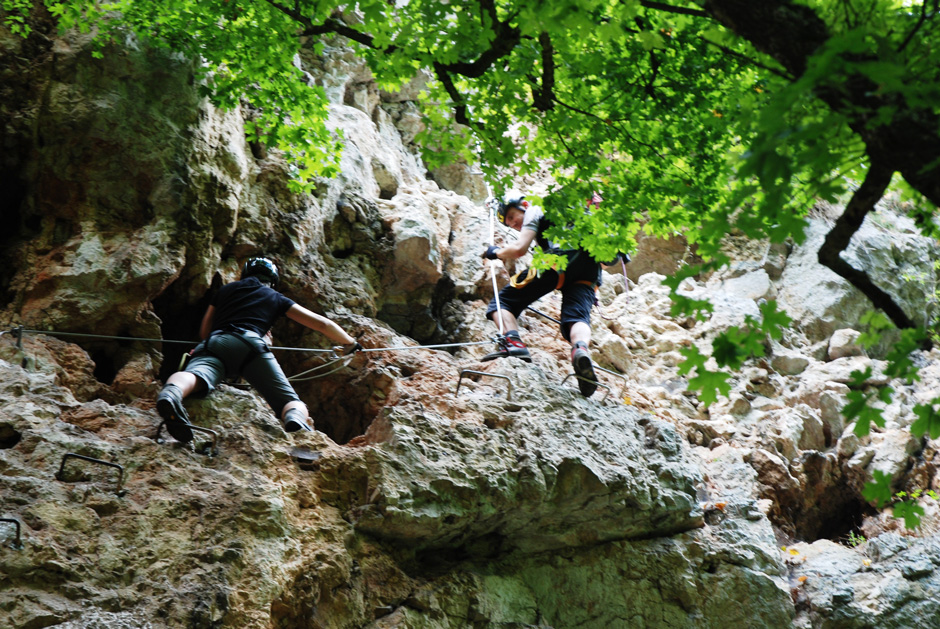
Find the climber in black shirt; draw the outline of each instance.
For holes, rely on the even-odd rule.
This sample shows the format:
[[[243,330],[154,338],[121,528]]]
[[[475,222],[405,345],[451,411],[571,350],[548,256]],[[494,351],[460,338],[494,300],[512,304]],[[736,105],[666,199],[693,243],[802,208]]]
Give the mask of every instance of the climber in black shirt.
[[[200,336],[203,340],[194,350],[191,358],[184,369],[171,375],[157,398],[157,409],[172,436],[183,443],[192,441],[193,435],[182,400],[196,390],[211,392],[225,376],[242,376],[257,389],[281,419],[286,432],[313,431],[307,422],[309,417],[307,408],[297,395],[265,341],[265,337],[276,320],[283,315],[309,328],[322,333],[335,342],[343,345],[343,355],[363,349],[360,344],[334,322],[303,307],[274,290],[279,278],[276,266],[268,258],[256,257],[246,261],[240,280],[227,284],[218,291],[203,318],[200,328]]]

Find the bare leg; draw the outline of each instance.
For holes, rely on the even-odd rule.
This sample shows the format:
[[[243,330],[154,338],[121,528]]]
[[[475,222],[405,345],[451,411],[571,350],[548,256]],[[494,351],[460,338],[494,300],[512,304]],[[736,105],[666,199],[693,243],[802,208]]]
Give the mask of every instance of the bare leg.
[[[182,371],[173,373],[167,380],[165,385],[173,385],[180,389],[183,398],[185,398],[202,386],[204,386],[202,380],[194,374]]]
[[[589,347],[591,339],[591,328],[587,323],[579,321],[573,324],[569,332],[570,337],[570,341],[573,347],[577,342],[582,342]]]
[[[589,324],[582,322],[577,322],[572,325],[569,333],[572,346],[572,363],[578,379],[579,390],[585,397],[589,397],[597,390],[597,380],[590,357],[588,349],[591,337],[591,330]]]
[[[502,334],[510,330],[518,330],[518,323],[516,317],[509,311],[505,309],[502,309],[497,313],[502,323],[501,330]]]

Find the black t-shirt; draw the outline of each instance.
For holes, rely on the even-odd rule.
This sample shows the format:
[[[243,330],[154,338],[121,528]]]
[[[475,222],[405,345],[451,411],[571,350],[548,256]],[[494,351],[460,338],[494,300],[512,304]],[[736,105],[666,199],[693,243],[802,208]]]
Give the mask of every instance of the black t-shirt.
[[[599,265],[586,251],[579,249],[563,250],[546,238],[545,232],[554,225],[549,219],[544,216],[544,212],[536,206],[530,206],[524,216],[522,229],[530,229],[536,232],[535,241],[545,253],[564,256],[568,259],[568,265],[565,271],[567,279],[572,281],[583,280],[590,280],[600,286],[602,279],[601,269]]]
[[[254,331],[260,335],[265,335],[279,317],[285,314],[295,302],[262,283],[256,276],[227,284],[218,291],[212,301],[215,311],[212,326],[213,330],[229,330],[236,328]]]

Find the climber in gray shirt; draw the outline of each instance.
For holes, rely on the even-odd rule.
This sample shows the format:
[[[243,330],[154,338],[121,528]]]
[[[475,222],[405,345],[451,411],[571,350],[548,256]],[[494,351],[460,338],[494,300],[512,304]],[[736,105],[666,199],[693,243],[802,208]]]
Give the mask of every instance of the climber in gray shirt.
[[[582,395],[589,398],[595,391],[598,384],[589,351],[591,337],[590,314],[595,301],[595,288],[599,283],[601,267],[587,252],[579,249],[567,251],[561,250],[547,239],[545,232],[551,225],[541,209],[530,204],[523,195],[510,191],[502,201],[495,200],[498,219],[505,225],[520,232],[519,238],[513,243],[500,247],[490,245],[482,256],[489,259],[513,260],[526,254],[533,243],[538,244],[545,252],[566,257],[569,263],[563,271],[548,269],[541,273],[531,270],[527,273],[519,274],[492,299],[486,311],[486,317],[499,324],[504,333],[499,337],[496,351],[483,357],[483,361],[506,357],[514,357],[531,363],[529,351],[519,336],[517,319],[523,310],[542,296],[557,289],[562,292],[561,329],[563,337],[572,344],[571,360]]]

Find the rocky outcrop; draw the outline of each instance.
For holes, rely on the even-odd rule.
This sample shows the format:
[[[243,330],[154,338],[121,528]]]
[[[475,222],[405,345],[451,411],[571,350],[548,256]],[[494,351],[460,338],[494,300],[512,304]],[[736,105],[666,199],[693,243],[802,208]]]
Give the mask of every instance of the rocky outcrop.
[[[127,49],[94,61],[83,38],[47,30],[27,40],[0,35],[4,85],[4,180],[15,192],[4,213],[15,228],[3,236],[0,355],[0,515],[23,525],[17,548],[11,522],[0,528],[0,624],[22,627],[674,627],[896,626],[937,615],[937,507],[926,497],[923,527],[910,532],[866,503],[860,491],[876,470],[890,475],[896,489],[938,488],[937,442],[911,437],[912,406],[931,400],[940,383],[939,351],[915,356],[923,367],[919,383],[897,382],[884,375],[882,353],[857,346],[863,298],[813,262],[827,217],[814,217],[804,245],[728,242],[732,266],[685,283],[680,290],[716,305],[708,321],[676,320],[661,275],[694,255],[679,237],[667,243],[645,238],[624,280],[609,274],[602,286],[593,347],[603,387],[583,400],[569,376],[568,347],[548,317],[558,317],[558,296],[547,296],[519,320],[534,360],[479,363],[495,330],[482,314],[492,287],[478,256],[490,234],[479,177],[464,166],[428,173],[411,145],[417,125],[416,84],[395,95],[379,92],[361,61],[339,46],[301,59],[332,99],[331,122],[346,138],[341,175],[304,196],[289,191],[284,160],[246,143],[241,125],[251,110],[220,112],[198,97],[188,63],[131,41]],[[151,401],[160,383],[190,341],[213,288],[237,276],[239,260],[260,252],[277,257],[285,293],[356,332],[368,350],[346,366],[303,351],[278,350],[287,373],[315,372],[295,384],[320,433],[286,436],[255,392],[233,382],[206,399],[187,402],[199,431],[194,447],[182,447],[162,433]],[[709,347],[716,333],[755,314],[764,299],[776,299],[795,319],[794,329],[733,376],[731,395],[706,408],[678,371],[683,346]],[[850,255],[914,307],[916,282],[929,282],[937,245],[875,217]],[[885,410],[886,426],[860,439],[841,414],[853,372],[871,367],[867,388],[890,384],[899,393]],[[321,348],[325,339],[284,321],[274,329],[278,346]],[[53,332],[103,335],[108,338],[9,332],[13,325]],[[445,350],[414,346],[457,343]]]

